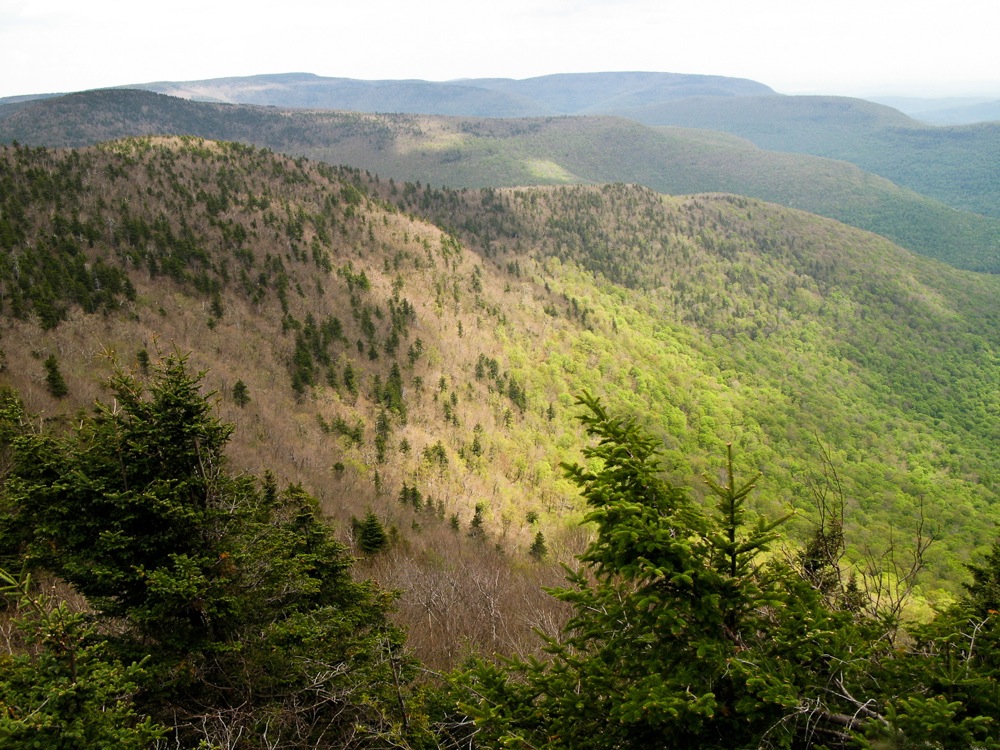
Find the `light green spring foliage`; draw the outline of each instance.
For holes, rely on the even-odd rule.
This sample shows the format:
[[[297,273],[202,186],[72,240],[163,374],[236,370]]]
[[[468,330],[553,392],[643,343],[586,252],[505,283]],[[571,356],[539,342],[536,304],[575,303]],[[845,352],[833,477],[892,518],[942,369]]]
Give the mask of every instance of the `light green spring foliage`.
[[[965,631],[943,618],[939,632],[914,649],[890,647],[884,623],[852,611],[847,589],[822,592],[791,564],[765,558],[780,521],[747,525],[742,506],[754,483],[736,481],[729,454],[723,481],[708,481],[719,502],[714,514],[694,505],[685,491],[663,480],[658,460],[658,442],[631,420],[612,417],[598,400],[586,394],[578,402],[588,410],[581,418],[594,443],[583,451],[588,463],[563,466],[589,506],[587,520],[595,525],[595,539],[580,558],[586,565],[553,595],[573,606],[574,613],[559,639],[546,640],[547,660],[516,660],[501,666],[481,661],[458,680],[470,688],[464,706],[481,730],[477,738],[484,747],[613,748],[686,747],[711,748],[893,748],[995,747],[989,736],[999,701],[988,650],[978,656],[984,665],[969,665],[964,675],[945,673],[949,660],[934,649],[951,639],[957,646]]]
[[[0,592],[6,599],[7,606],[16,612],[13,631],[28,647],[24,652],[0,656],[0,747],[36,748],[73,750],[84,747],[109,747],[140,750],[147,748],[166,733],[166,728],[137,713],[134,700],[140,685],[147,676],[141,664],[126,665],[109,655],[107,645],[98,638],[95,627],[83,614],[70,611],[65,602],[55,602],[32,588],[29,578],[20,580],[0,569]]]

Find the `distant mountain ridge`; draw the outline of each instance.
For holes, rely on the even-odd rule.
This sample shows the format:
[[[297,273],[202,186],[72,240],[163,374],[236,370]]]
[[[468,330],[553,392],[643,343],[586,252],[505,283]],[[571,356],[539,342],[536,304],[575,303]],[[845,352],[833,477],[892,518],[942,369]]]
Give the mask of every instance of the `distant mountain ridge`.
[[[872,100],[893,107],[922,122],[933,125],[962,125],[993,121],[1000,121],[1000,98],[988,97],[957,97],[937,98],[889,97],[873,97]]]
[[[308,73],[288,73],[179,82],[162,81],[129,86],[198,102],[248,104],[299,109],[500,118],[607,115],[627,118],[648,125],[722,131],[744,138],[764,149],[813,155],[849,162],[911,190],[958,209],[1000,219],[1000,121],[948,127],[929,125],[885,104],[842,96],[784,96],[762,83],[743,78],[655,72],[599,72],[550,75],[525,79],[466,79],[442,82],[415,80],[364,80],[324,77]],[[0,101],[0,118],[9,106],[25,106],[24,96]],[[976,111],[986,119],[1000,117],[989,102]]]
[[[454,187],[495,187],[537,184],[625,182],[643,184],[663,193],[732,192],[799,208],[879,233],[912,250],[970,270],[1000,273],[1000,219],[961,211],[839,161],[803,155],[774,153],[724,133],[647,126],[633,120],[604,116],[543,117],[509,119],[382,114],[198,102],[139,90],[108,89],[0,106],[0,141],[56,147],[75,147],[128,136],[179,134],[246,143],[334,164],[348,164],[388,178]],[[771,98],[783,102],[787,97],[740,97],[749,106]],[[978,189],[996,190],[996,181],[987,174]],[[844,101],[847,110],[858,111],[851,100]],[[876,114],[891,109],[869,105]]]
[[[392,112],[480,117],[521,117],[605,113],[614,114],[619,108],[697,96],[748,96],[777,95],[770,87],[752,80],[718,76],[649,72],[606,72],[602,73],[560,74],[524,79],[465,79],[441,82],[418,80],[365,80],[323,77],[307,73],[277,74],[183,82],[155,82],[128,86],[188,99],[203,101],[375,112]]]
[[[761,148],[843,160],[955,208],[1000,219],[1000,183],[994,178],[1000,171],[1000,122],[948,127],[925,124],[892,107],[858,98],[834,96],[785,96],[754,80],[716,76],[644,72],[606,72],[578,74],[559,74],[526,79],[472,79],[439,83],[423,81],[363,81],[322,77],[304,73],[175,83],[142,84],[136,87],[194,100],[281,106],[472,117],[537,117],[567,115],[609,115],[623,117],[648,125],[717,130],[748,139]],[[976,110],[985,119],[996,118],[995,103]]]

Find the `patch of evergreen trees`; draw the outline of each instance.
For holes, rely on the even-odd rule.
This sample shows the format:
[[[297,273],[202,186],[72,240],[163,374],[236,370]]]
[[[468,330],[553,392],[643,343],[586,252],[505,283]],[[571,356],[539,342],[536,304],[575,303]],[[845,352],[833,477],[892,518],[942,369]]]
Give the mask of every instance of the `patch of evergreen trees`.
[[[631,420],[614,417],[596,397],[582,396],[583,424],[593,440],[582,463],[563,466],[581,492],[595,536],[565,588],[553,592],[575,612],[560,637],[544,641],[544,658],[479,662],[434,687],[417,684],[418,665],[404,652],[404,634],[388,620],[392,595],[351,576],[351,561],[319,514],[317,503],[298,485],[279,489],[273,477],[234,476],[223,454],[232,428],[219,422],[183,358],[145,359],[144,377],[118,369],[109,384],[113,400],[64,428],[39,429],[14,393],[0,393],[0,585],[11,626],[8,652],[0,662],[0,744],[74,748],[84,746],[147,747],[158,740],[181,746],[306,747],[787,748],[998,748],[1000,705],[1000,546],[975,566],[963,597],[928,623],[901,630],[898,610],[866,606],[864,591],[839,574],[837,549],[844,544],[841,520],[821,527],[798,555],[777,554],[780,521],[753,519],[745,507],[756,482],[736,479],[731,454],[721,478],[706,480],[715,506],[703,507],[665,479],[659,461],[660,443]],[[63,580],[85,598],[90,614],[77,613],[30,582],[45,577]],[[389,544],[382,522],[370,512],[356,529],[359,550],[373,556]],[[440,441],[423,452],[426,461],[444,468],[448,455]],[[429,508],[415,487],[403,486],[400,502]],[[482,537],[483,505],[477,505],[468,535]],[[539,531],[529,554],[544,558],[548,547]]]
[[[0,493],[0,561],[7,570],[58,576],[85,597],[93,617],[72,613],[62,604],[48,602],[26,581],[3,573],[5,592],[32,647],[0,663],[0,744],[42,740],[45,747],[147,746],[156,735],[177,746],[300,747],[420,746],[428,734],[413,682],[415,664],[403,651],[403,635],[386,617],[393,596],[350,575],[350,558],[320,516],[316,501],[297,485],[280,491],[272,477],[235,476],[227,470],[224,449],[232,428],[219,422],[183,358],[169,357],[152,369],[148,382],[120,369],[109,382],[115,406],[101,404],[66,432],[35,433],[17,396],[6,392],[0,404],[0,450],[5,458]],[[379,547],[373,529],[364,535],[367,546]]]

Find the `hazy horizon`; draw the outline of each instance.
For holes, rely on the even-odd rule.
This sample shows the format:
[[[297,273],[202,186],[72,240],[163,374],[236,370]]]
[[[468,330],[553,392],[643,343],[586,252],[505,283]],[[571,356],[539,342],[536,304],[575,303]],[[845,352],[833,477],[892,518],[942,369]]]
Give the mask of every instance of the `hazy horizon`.
[[[727,76],[755,80],[785,94],[930,97],[1000,97],[993,32],[1000,10],[981,0],[954,0],[946,10],[926,2],[863,2],[856,0],[804,5],[792,0],[761,0],[752,4],[730,0],[705,0],[698,4],[647,0],[509,0],[497,7],[479,7],[455,0],[432,0],[418,5],[395,0],[338,7],[289,0],[276,12],[248,12],[244,5],[178,0],[169,7],[100,0],[85,4],[69,0],[0,0],[0,97],[61,93],[159,81],[184,81],[296,71],[361,80],[416,79],[434,81],[492,77],[521,79],[559,73],[618,71],[648,71]]]
[[[994,83],[982,82],[977,84],[957,83],[952,85],[924,86],[902,84],[839,89],[838,88],[781,90],[765,80],[750,79],[770,87],[782,95],[810,95],[843,96],[872,100],[925,101],[931,102],[952,100],[956,103],[969,102],[987,102],[1000,99],[1000,80]],[[251,78],[259,76],[286,75],[299,73],[314,75],[323,78],[341,78],[365,81],[416,80],[435,83],[462,83],[484,78],[521,80],[552,75],[568,74],[642,72],[695,75],[722,75],[701,73],[697,71],[650,71],[616,70],[556,71],[535,76],[485,76],[429,79],[410,76],[393,76],[382,78],[360,78],[353,76],[323,74],[302,70],[275,70],[241,74],[122,81],[106,85],[59,90],[42,90],[0,94],[0,100],[39,96],[59,95],[99,89],[149,85],[163,83],[189,83],[231,78]],[[725,76],[733,78],[750,78],[747,76]]]

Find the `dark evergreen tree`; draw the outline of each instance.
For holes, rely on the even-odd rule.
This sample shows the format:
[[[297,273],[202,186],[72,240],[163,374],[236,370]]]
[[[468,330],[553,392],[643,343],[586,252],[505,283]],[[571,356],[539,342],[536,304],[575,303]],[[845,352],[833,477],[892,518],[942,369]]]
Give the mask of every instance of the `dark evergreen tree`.
[[[529,549],[530,556],[536,560],[542,560],[547,556],[548,550],[544,534],[539,530],[535,535],[534,539]]]
[[[246,406],[250,401],[249,390],[245,383],[240,379],[233,385],[232,394],[234,402],[241,408]]]
[[[57,360],[54,354],[48,357],[44,362],[46,373],[45,379],[48,391],[55,398],[60,399],[66,397],[69,393],[69,389],[62,374]]]
[[[372,511],[368,511],[363,521],[358,526],[358,545],[363,553],[372,554],[382,551],[388,546],[388,537],[380,520]]]
[[[473,517],[470,522],[469,536],[475,538],[483,538],[485,535],[485,531],[483,525],[483,519],[484,505],[481,503],[476,503]]]
[[[819,594],[786,566],[762,562],[777,522],[746,525],[744,503],[753,483],[736,483],[729,461],[724,482],[709,482],[719,501],[719,513],[711,516],[662,478],[657,458],[659,444],[632,421],[611,418],[597,399],[585,395],[580,401],[589,411],[581,418],[596,444],[584,450],[588,465],[565,465],[568,476],[578,485],[590,509],[586,520],[596,526],[596,538],[581,557],[586,567],[569,578],[572,586],[554,593],[576,610],[561,639],[547,641],[548,661],[516,661],[505,667],[483,662],[468,674],[472,689],[466,707],[477,723],[484,746],[568,748],[634,748],[671,747],[726,748],[844,746],[864,721],[844,712],[834,687],[851,677],[851,662],[866,650],[843,635],[852,627],[848,616],[827,611]]]
[[[264,739],[289,747],[313,747],[319,741],[348,748],[400,742],[422,730],[407,706],[411,666],[401,652],[403,636],[385,618],[392,597],[371,584],[353,580],[346,551],[321,519],[317,502],[297,486],[279,492],[273,481],[228,474],[223,451],[231,430],[212,415],[210,404],[181,358],[170,357],[154,367],[148,384],[119,369],[110,383],[116,407],[99,404],[94,416],[80,420],[68,434],[39,434],[17,427],[27,422],[16,399],[5,399],[0,417],[0,451],[9,458],[0,493],[0,547],[31,569],[46,569],[71,583],[85,597],[96,615],[115,626],[101,629],[106,658],[126,664],[144,662],[145,675],[134,698],[136,709],[169,726],[179,746],[197,745],[202,738],[215,747],[223,736]]]

